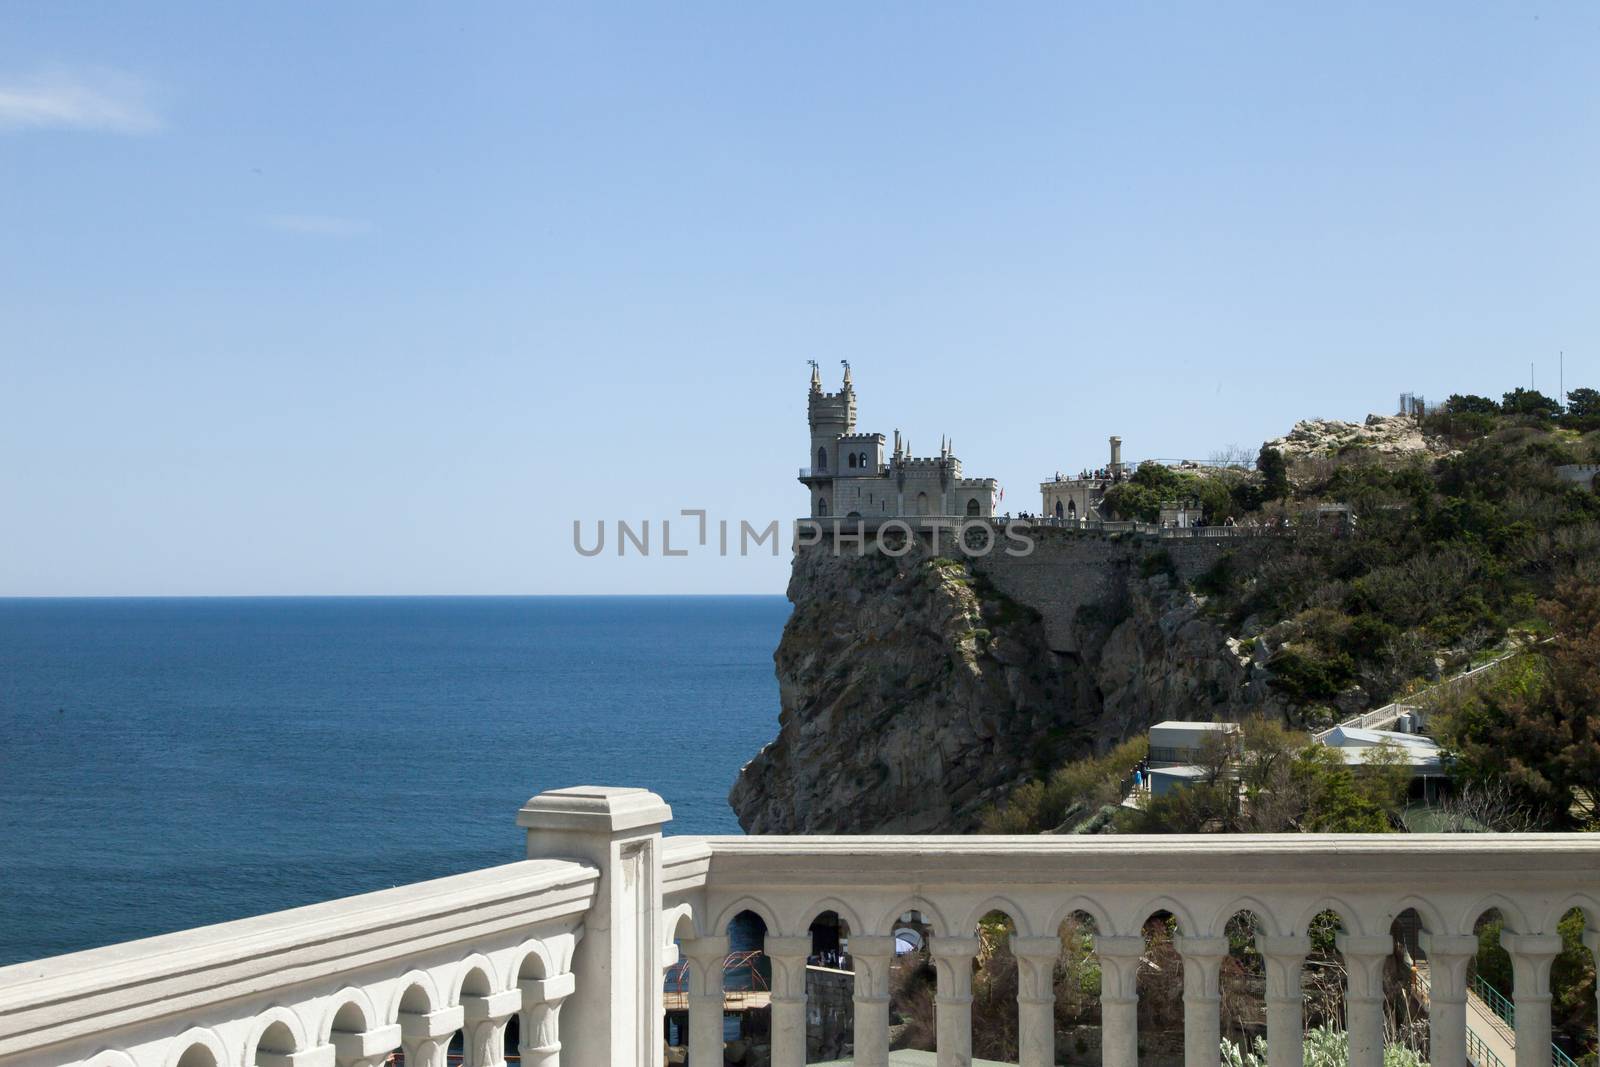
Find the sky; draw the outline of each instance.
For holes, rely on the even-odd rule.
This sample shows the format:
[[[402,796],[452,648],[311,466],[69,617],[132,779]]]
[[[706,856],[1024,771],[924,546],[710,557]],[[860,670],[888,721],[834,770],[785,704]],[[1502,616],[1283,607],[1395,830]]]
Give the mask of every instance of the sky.
[[[862,430],[903,431],[922,455],[949,434],[969,476],[997,476],[1009,511],[1038,507],[1038,481],[1103,460],[1108,434],[1121,434],[1126,457],[1199,458],[1282,434],[1298,419],[1390,413],[1400,392],[1498,394],[1530,380],[1553,394],[1562,351],[1567,386],[1600,385],[1600,6],[1579,3],[1169,4],[74,4],[10,2],[0,8],[0,595],[782,593],[787,556],[722,557],[710,546],[663,558],[659,523],[689,509],[760,526],[805,512],[807,359],[836,387],[842,358],[853,364]],[[652,556],[615,556],[615,522],[652,522]],[[591,544],[600,519],[612,540],[592,559],[573,550],[574,521]]]

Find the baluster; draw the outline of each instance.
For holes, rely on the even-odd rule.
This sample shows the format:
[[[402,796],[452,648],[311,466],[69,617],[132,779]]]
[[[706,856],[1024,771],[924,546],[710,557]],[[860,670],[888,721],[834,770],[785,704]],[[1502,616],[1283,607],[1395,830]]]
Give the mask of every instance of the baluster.
[[[885,935],[852,935],[849,940],[849,954],[854,967],[853,1005],[854,1009],[854,1067],[886,1067],[888,1061],[890,992],[889,987],[890,969],[894,959],[894,937]]]
[[[1551,1067],[1551,992],[1549,982],[1551,964],[1563,947],[1559,934],[1520,934],[1501,930],[1501,945],[1512,955],[1513,983],[1512,1000],[1515,1012],[1516,1067]]]
[[[1143,935],[1097,936],[1094,940],[1094,948],[1101,967],[1102,1067],[1138,1067],[1137,984],[1138,968],[1145,949]]]
[[[335,1061],[338,1067],[383,1067],[392,1052],[401,1045],[402,1029],[398,1024],[372,1028],[359,1032],[334,1030],[331,1035],[331,1043],[335,1050]]]
[[[767,936],[763,950],[772,962],[773,988],[771,998],[771,1067],[804,1067],[806,1056],[806,962],[811,952],[812,940],[809,935],[781,937]]]
[[[446,1067],[449,1044],[454,1035],[464,1024],[464,1010],[458,1005],[423,1013],[400,1011],[401,1044],[407,1067]]]
[[[1466,1034],[1467,1026],[1467,972],[1479,949],[1478,938],[1472,934],[1436,935],[1424,930],[1420,936],[1420,943],[1428,963],[1429,984],[1428,1009],[1430,1061],[1442,1064],[1467,1062]]]
[[[570,972],[543,979],[522,979],[517,983],[523,997],[519,1022],[519,1056],[523,1067],[559,1067],[561,1045],[560,1036],[560,1013],[562,1005],[575,990],[575,977]]]
[[[1054,976],[1055,965],[1061,953],[1060,936],[1043,937],[1013,937],[1012,946],[1019,968],[1018,1008],[1019,1014],[1019,1067],[1053,1067],[1055,1061]]]
[[[1304,961],[1310,950],[1310,939],[1306,934],[1282,936],[1257,936],[1257,947],[1265,962],[1266,982],[1265,992],[1269,1067],[1303,1067],[1304,999],[1302,976]]]
[[[1346,1006],[1346,1028],[1349,1039],[1349,1067],[1382,1067],[1385,1032],[1383,989],[1384,965],[1394,954],[1394,943],[1391,935],[1348,935],[1342,932],[1336,935],[1336,942],[1345,962],[1347,973]]]
[[[505,1031],[511,1016],[521,1008],[522,994],[521,989],[510,989],[487,995],[465,995],[461,998],[466,1030],[465,1053],[465,1067],[505,1067]]]
[[[1183,963],[1184,1045],[1185,1067],[1216,1067],[1220,1062],[1220,962],[1228,955],[1228,943],[1225,937],[1202,937],[1180,936],[1174,940]]]
[[[729,949],[729,939],[724,935],[697,938],[680,943],[681,951],[689,959],[688,978],[688,1067],[722,1067],[724,1043],[724,968]]]
[[[936,1003],[937,1067],[969,1067],[971,1059],[972,966],[979,948],[977,937],[952,937],[935,935],[931,944],[937,975]]]

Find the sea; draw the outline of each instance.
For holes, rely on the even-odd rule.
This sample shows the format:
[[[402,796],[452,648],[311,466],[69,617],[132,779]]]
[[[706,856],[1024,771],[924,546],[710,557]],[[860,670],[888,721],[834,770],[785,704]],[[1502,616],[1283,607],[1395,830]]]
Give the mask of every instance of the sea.
[[[535,792],[578,784],[641,786],[661,794],[674,810],[668,833],[714,834],[740,831],[725,798],[739,771],[777,732],[778,697],[771,658],[791,607],[783,597],[618,597],[234,598],[0,599],[0,966],[467,871],[523,858],[516,811]]]

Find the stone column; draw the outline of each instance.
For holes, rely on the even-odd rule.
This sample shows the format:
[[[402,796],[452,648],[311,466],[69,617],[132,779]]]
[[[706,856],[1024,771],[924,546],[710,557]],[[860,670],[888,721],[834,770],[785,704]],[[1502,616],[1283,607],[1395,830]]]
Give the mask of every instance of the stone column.
[[[1138,1067],[1137,986],[1138,969],[1145,950],[1145,941],[1143,935],[1104,936],[1096,935],[1094,939],[1095,952],[1101,968],[1102,1042],[1102,1067]]]
[[[1551,964],[1563,948],[1559,934],[1520,934],[1502,930],[1500,943],[1512,956],[1514,987],[1511,998],[1515,1008],[1516,1067],[1550,1067],[1552,1062],[1551,1039],[1551,992],[1549,983]]]
[[[972,967],[980,944],[975,936],[954,937],[935,934],[932,940],[932,953],[937,975],[936,1003],[937,1067],[971,1067],[971,1047]]]
[[[1055,965],[1061,954],[1060,936],[1042,937],[1013,937],[1011,945],[1019,967],[1018,1011],[1019,1015],[1019,1067],[1054,1067],[1055,1059],[1054,976]]]
[[[1180,936],[1175,939],[1175,946],[1182,960],[1184,991],[1184,1049],[1185,1067],[1217,1067],[1220,1063],[1220,963],[1228,954],[1228,940],[1224,937],[1202,937]]]
[[[522,1007],[522,993],[520,987],[484,996],[465,995],[461,998],[465,1027],[465,1048],[464,1067],[505,1067],[505,1032],[510,1019]]]
[[[1428,963],[1429,984],[1428,1011],[1430,1062],[1442,1064],[1467,1062],[1466,1030],[1467,972],[1478,951],[1478,938],[1471,934],[1437,935],[1424,930],[1420,936],[1420,943]]]
[[[362,1032],[334,1030],[329,1038],[334,1049],[337,1067],[383,1067],[392,1052],[400,1047],[402,1035],[401,1027],[397,1024],[373,1028]]]
[[[889,986],[890,970],[894,957],[894,938],[887,935],[852,935],[849,939],[849,953],[854,969],[853,1007],[854,1011],[854,1067],[887,1067],[889,1037],[888,1032],[890,999]]]
[[[519,812],[517,824],[527,829],[528,858],[561,858],[593,865],[600,873],[595,899],[584,921],[585,936],[578,942],[572,969],[578,980],[565,1009],[568,1025],[584,1039],[563,1057],[569,1067],[631,1067],[658,1062],[663,1046],[663,1009],[660,828],[671,816],[670,808],[656,795],[641,789],[582,786],[543,793],[530,799]]]
[[[1349,1038],[1349,1067],[1382,1067],[1385,1032],[1383,989],[1384,966],[1394,953],[1394,943],[1391,935],[1349,935],[1341,932],[1336,935],[1336,943],[1344,959],[1347,973],[1346,1006],[1346,1028]]]
[[[447,1067],[447,1053],[451,1038],[464,1026],[464,1011],[459,1005],[424,1013],[400,1012],[401,1045],[407,1067]]]
[[[768,934],[764,941],[764,953],[771,960],[772,976],[771,1019],[771,1067],[805,1067],[807,1035],[806,1000],[806,963],[811,951],[812,939],[809,935],[778,937]]]
[[[723,1028],[725,1001],[723,977],[725,961],[729,951],[729,938],[724,935],[702,937],[680,943],[680,949],[688,961],[688,1067],[722,1067],[724,1042]]]
[[[523,997],[519,1021],[519,1055],[523,1067],[559,1067],[561,1046],[560,1035],[560,1015],[562,1006],[575,989],[575,978],[570,972],[545,979],[520,979],[517,985]]]
[[[1303,1067],[1304,1003],[1302,976],[1304,961],[1310,950],[1310,940],[1308,935],[1268,936],[1257,934],[1256,944],[1265,964],[1265,994],[1269,1067]]]

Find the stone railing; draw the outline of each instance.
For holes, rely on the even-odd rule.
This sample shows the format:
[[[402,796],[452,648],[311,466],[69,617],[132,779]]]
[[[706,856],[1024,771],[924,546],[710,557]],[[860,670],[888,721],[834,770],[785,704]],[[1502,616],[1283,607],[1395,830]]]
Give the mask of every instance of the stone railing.
[[[463,1039],[469,1067],[499,1067],[514,1016],[522,1060],[543,1067],[655,1067],[663,1061],[663,970],[686,958],[690,1067],[721,1067],[727,925],[743,911],[761,917],[772,975],[772,1067],[802,1067],[806,1053],[805,971],[813,920],[830,911],[845,923],[854,973],[854,1063],[880,1067],[888,1062],[890,973],[896,924],[906,912],[920,912],[935,964],[939,1064],[951,1067],[970,1063],[971,985],[979,919],[1001,910],[1015,925],[1021,1065],[1054,1064],[1053,975],[1062,920],[1078,913],[1091,919],[1100,967],[1103,1062],[1114,1067],[1136,1067],[1138,975],[1147,917],[1163,912],[1175,917],[1183,967],[1186,1067],[1219,1064],[1219,964],[1229,950],[1224,926],[1241,909],[1255,914],[1266,971],[1266,1011],[1272,1067],[1300,1067],[1303,1002],[1301,976],[1313,917],[1331,909],[1340,918],[1352,1067],[1380,1067],[1383,1036],[1382,974],[1394,948],[1390,925],[1409,908],[1421,917],[1429,966],[1432,1063],[1466,1063],[1467,966],[1477,952],[1474,921],[1498,908],[1515,970],[1517,1065],[1550,1065],[1550,964],[1562,946],[1555,924],[1573,906],[1586,912],[1592,949],[1600,945],[1600,835],[1323,835],[1163,837],[661,837],[668,808],[646,791],[580,788],[537,795],[521,811],[529,861],[273,915],[0,969],[0,1067],[378,1067],[399,1050],[408,1064],[444,1067],[450,1041]]]

